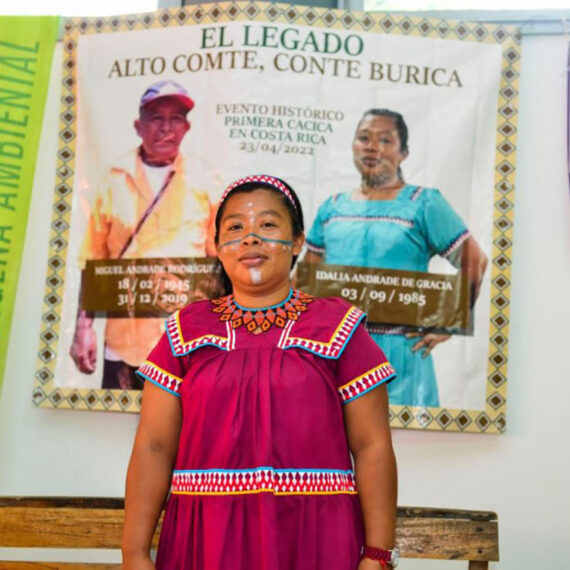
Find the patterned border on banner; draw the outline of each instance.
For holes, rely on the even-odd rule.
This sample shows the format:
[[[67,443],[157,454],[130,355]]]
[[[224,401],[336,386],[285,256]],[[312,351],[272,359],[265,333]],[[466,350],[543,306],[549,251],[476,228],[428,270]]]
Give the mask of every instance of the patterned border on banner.
[[[282,4],[236,2],[197,5],[151,13],[103,18],[73,18],[65,21],[62,105],[60,117],[59,145],[48,264],[36,378],[32,401],[38,406],[65,409],[100,410],[136,412],[140,410],[141,394],[133,391],[60,388],[55,385],[54,374],[62,304],[67,246],[70,223],[76,138],[75,121],[77,44],[79,35],[175,27],[190,24],[255,20],[361,31],[498,44],[502,46],[502,67],[498,103],[495,174],[491,284],[491,305],[485,410],[452,409],[391,406],[390,421],[392,427],[447,431],[502,433],[506,428],[506,399],[510,298],[515,176],[515,159],[518,112],[518,86],[520,67],[520,32],[515,27],[468,22],[440,20],[392,14],[355,12]]]

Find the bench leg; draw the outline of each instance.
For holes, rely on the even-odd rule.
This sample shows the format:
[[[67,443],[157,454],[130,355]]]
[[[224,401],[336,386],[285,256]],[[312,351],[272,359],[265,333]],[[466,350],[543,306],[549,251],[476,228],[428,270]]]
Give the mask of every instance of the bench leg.
[[[469,561],[468,570],[488,570],[489,566],[487,561]]]

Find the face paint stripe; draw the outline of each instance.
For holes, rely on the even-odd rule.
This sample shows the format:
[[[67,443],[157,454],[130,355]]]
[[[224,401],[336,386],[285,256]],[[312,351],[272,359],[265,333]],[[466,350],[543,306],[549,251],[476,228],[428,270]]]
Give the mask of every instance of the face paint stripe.
[[[294,242],[287,240],[271,239],[258,236],[255,237],[259,237],[262,241],[269,243],[275,243],[292,246]]]
[[[257,284],[261,281],[261,272],[258,270],[260,269],[252,268],[250,270],[250,275],[252,282],[252,283]]]
[[[223,243],[218,246],[220,249],[234,244],[238,244],[243,240],[239,239],[235,239],[237,240],[231,240]]]
[[[223,243],[217,247],[222,248],[233,244],[240,243],[245,239],[249,237],[257,237],[260,241],[268,243],[274,243],[291,246],[293,245],[293,241],[267,238],[254,233],[250,233],[240,239],[232,240]]]

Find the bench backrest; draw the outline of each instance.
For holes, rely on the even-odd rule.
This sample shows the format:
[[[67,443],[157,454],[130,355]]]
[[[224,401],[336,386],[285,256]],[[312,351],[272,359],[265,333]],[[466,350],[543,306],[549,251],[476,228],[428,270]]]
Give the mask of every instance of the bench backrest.
[[[124,510],[124,500],[112,498],[0,498],[0,547],[35,548],[95,548],[120,549]],[[499,560],[498,541],[498,523],[496,514],[492,512],[406,507],[399,507],[397,522],[397,543],[403,558],[416,558],[469,561],[469,570],[480,570],[488,568],[488,562]],[[85,568],[102,570],[120,567],[114,564],[70,564],[58,564],[57,568],[77,570]],[[25,563],[12,563],[2,562],[0,566],[5,570],[31,568]],[[156,547],[160,523],[153,541]]]

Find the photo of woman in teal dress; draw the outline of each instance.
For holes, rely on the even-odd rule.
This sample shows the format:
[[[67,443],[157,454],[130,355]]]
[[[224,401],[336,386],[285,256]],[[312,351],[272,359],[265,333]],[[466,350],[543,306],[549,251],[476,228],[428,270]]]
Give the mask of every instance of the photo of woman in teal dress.
[[[306,262],[427,272],[430,259],[438,255],[444,257],[470,281],[471,303],[476,299],[487,262],[486,257],[461,218],[437,189],[410,184],[405,181],[400,165],[408,156],[408,128],[401,114],[387,109],[371,109],[365,112],[357,126],[352,145],[354,163],[361,176],[360,188],[334,194],[321,204],[307,238]],[[449,339],[449,335],[424,332],[388,324],[374,323],[368,325],[369,331],[397,370],[400,381],[388,387],[391,404],[428,407],[440,407],[438,389],[431,352],[440,343]]]

